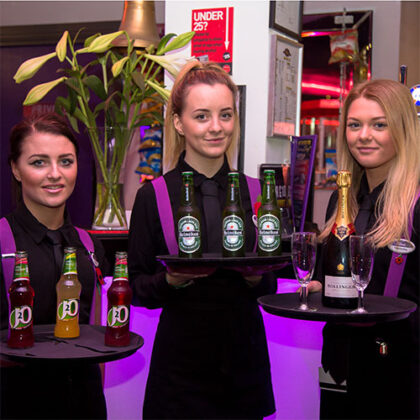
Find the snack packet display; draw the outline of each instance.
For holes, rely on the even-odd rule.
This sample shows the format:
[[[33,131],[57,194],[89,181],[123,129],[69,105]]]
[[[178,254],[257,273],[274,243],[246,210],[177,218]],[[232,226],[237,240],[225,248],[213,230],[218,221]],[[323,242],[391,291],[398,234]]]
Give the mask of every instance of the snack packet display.
[[[140,183],[142,183],[146,180],[151,180],[157,177],[161,174],[161,163],[162,157],[161,150],[162,130],[160,126],[153,126],[145,131],[138,150],[140,157],[140,162],[135,172],[140,175]]]
[[[330,44],[331,56],[328,63],[330,64],[338,62],[349,61],[353,61],[354,56],[358,54],[358,34],[357,29],[350,29],[330,36]]]

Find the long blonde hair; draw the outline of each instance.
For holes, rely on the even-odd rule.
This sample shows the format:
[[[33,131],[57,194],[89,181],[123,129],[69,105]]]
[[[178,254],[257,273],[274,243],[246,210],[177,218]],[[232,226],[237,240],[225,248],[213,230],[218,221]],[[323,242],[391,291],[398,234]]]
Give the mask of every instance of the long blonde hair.
[[[375,209],[377,220],[369,234],[370,240],[376,247],[383,247],[389,244],[397,238],[408,238],[408,224],[411,210],[415,203],[416,193],[419,187],[420,179],[420,127],[413,99],[407,87],[395,81],[383,79],[366,81],[356,86],[351,90],[344,103],[337,141],[337,163],[339,170],[349,170],[352,174],[352,184],[349,191],[349,209],[353,221],[358,213],[357,195],[364,170],[352,156],[347,145],[346,132],[346,125],[349,108],[353,101],[361,97],[377,102],[384,112],[396,153],[383,189],[379,196]],[[327,222],[320,236],[321,240],[325,238],[330,231],[335,219],[335,214]]]
[[[185,149],[185,137],[180,135],[176,130],[174,124],[174,114],[181,116],[184,109],[185,101],[186,96],[190,87],[197,84],[205,84],[210,85],[221,84],[225,85],[229,88],[233,95],[234,117],[234,130],[232,136],[232,140],[226,152],[230,167],[234,167],[233,160],[237,150],[240,131],[239,118],[236,102],[238,91],[237,87],[228,74],[219,66],[213,63],[202,63],[197,60],[191,60],[183,67],[175,80],[167,106],[165,119],[164,142],[163,171],[166,172],[172,169],[176,166],[179,156]]]

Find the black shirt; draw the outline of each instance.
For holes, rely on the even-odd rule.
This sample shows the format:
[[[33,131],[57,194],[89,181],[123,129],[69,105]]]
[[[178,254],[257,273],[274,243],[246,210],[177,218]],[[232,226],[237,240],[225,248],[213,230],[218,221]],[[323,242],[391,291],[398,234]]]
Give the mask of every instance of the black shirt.
[[[38,221],[22,203],[18,208],[6,217],[9,223],[13,233],[17,250],[25,250],[28,254],[28,261],[30,281],[35,293],[33,312],[34,325],[41,324],[54,324],[56,319],[56,284],[59,280],[54,263],[53,245],[46,236],[48,229]],[[91,260],[76,231],[72,225],[66,212],[64,225],[59,229],[63,242],[63,247],[70,246],[76,246],[78,277],[82,285],[79,319],[80,323],[88,324],[95,282],[96,280]],[[2,270],[0,266],[1,282],[0,292],[1,312],[1,329],[8,328],[8,305]],[[103,248],[99,242],[93,238],[96,256],[102,267],[105,263]]]

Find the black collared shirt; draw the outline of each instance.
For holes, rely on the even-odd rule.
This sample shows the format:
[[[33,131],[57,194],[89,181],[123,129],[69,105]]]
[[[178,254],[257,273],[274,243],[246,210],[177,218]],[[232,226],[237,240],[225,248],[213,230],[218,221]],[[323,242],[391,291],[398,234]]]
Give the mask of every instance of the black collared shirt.
[[[18,208],[6,217],[11,227],[14,237],[17,250],[25,250],[28,254],[28,258],[30,281],[35,293],[33,313],[34,324],[54,324],[56,317],[56,284],[60,278],[56,272],[54,260],[53,245],[46,236],[48,229],[33,216],[22,202]],[[78,278],[82,285],[79,319],[80,323],[88,323],[94,288],[95,278],[93,267],[90,258],[68,216],[66,211],[64,225],[59,229],[63,242],[63,247],[70,246],[76,247],[77,257]],[[1,328],[8,328],[8,306],[2,269],[0,264],[1,283],[0,287],[1,317]],[[100,243],[94,239],[95,254],[102,267],[105,262],[103,249]]]

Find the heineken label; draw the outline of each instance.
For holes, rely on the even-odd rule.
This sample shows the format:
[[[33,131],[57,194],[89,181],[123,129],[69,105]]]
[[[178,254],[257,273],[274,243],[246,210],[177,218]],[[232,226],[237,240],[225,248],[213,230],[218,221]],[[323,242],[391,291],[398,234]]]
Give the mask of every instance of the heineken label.
[[[271,214],[266,214],[261,216],[258,220],[258,240],[259,248],[264,251],[268,252],[275,251],[280,245],[281,240],[280,235],[280,223],[279,219],[275,216]]]
[[[107,325],[110,327],[116,328],[120,328],[126,325],[129,321],[130,309],[125,305],[120,305],[116,306],[113,306],[109,309],[107,317]]]
[[[244,224],[243,219],[236,215],[231,215],[224,218],[223,223],[223,246],[226,250],[231,251],[237,251],[243,246],[244,242]]]
[[[79,303],[77,299],[63,299],[59,304],[57,310],[57,315],[60,320],[65,321],[69,321],[77,317],[79,310]]]
[[[199,221],[195,217],[189,216],[185,216],[179,219],[178,225],[179,239],[178,241],[180,250],[185,253],[192,253],[198,250],[200,246],[201,242],[200,227]]]
[[[30,326],[32,322],[32,309],[29,305],[25,305],[20,307],[16,307],[10,312],[9,322],[11,329],[17,329],[17,330],[26,328]]]

